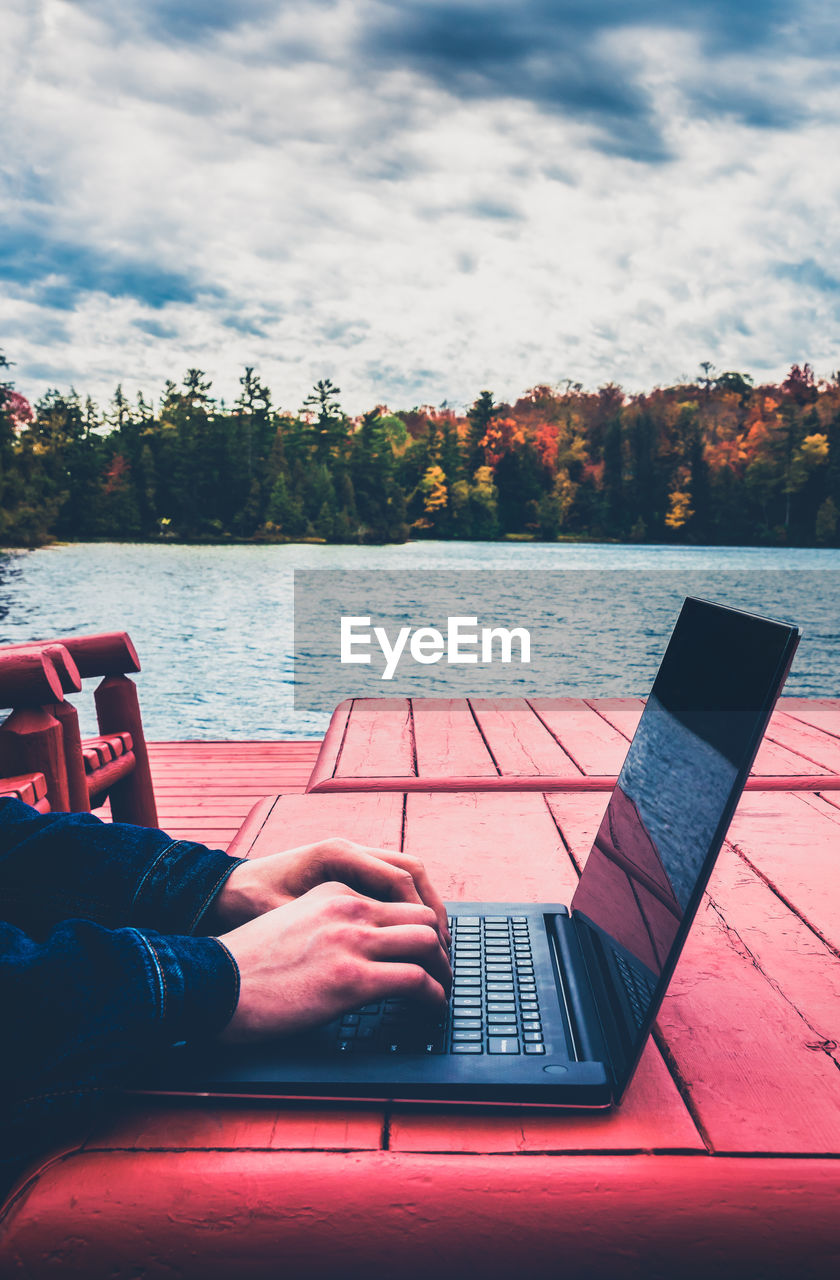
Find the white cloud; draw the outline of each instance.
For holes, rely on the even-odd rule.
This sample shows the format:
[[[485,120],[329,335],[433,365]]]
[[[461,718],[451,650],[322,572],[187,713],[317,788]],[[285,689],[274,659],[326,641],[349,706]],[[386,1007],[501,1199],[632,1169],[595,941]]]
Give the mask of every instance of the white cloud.
[[[512,398],[534,383],[571,377],[591,387],[613,379],[634,390],[695,373],[700,359],[773,377],[805,358],[826,374],[835,367],[839,293],[830,290],[831,265],[840,259],[836,227],[838,116],[828,58],[774,55],[771,87],[781,106],[774,124],[746,122],[767,98],[767,61],[737,49],[707,57],[699,34],[653,27],[598,35],[598,50],[633,81],[674,158],[654,165],[603,150],[603,129],[586,116],[519,97],[456,93],[416,68],[359,61],[358,31],[365,5],[287,7],[271,18],[191,43],[159,40],[139,29],[117,40],[96,9],[50,0],[34,15],[21,4],[12,12],[9,61],[25,69],[7,100],[6,217],[14,268],[0,304],[0,337],[23,393],[39,396],[49,381],[107,398],[117,381],[155,393],[191,364],[208,370],[220,395],[234,397],[243,364],[255,364],[281,404],[296,409],[316,377],[329,376],[342,386],[344,406],[355,413],[376,403],[470,402],[483,386]]]

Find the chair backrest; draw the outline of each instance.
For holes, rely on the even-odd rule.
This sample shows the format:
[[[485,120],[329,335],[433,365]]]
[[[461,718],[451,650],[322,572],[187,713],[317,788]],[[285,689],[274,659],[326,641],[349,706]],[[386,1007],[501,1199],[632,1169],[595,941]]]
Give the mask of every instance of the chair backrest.
[[[114,819],[149,826],[158,825],[155,800],[136,686],[127,673],[141,670],[136,650],[125,631],[87,636],[77,636],[0,648],[0,705],[13,709],[0,728],[0,794],[4,794],[4,780],[33,772],[43,773],[46,783],[46,799],[51,809],[85,811],[109,798]],[[94,693],[99,731],[97,738],[81,740],[76,709],[64,695],[81,690],[83,679],[102,677]]]

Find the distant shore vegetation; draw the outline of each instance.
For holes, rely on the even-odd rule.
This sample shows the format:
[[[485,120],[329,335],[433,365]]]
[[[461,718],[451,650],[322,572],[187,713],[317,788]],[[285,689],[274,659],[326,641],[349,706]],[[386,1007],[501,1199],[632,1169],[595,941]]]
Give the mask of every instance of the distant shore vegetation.
[[[168,381],[158,404],[126,398],[120,385],[104,409],[71,391],[50,390],[33,406],[15,390],[9,365],[0,355],[0,546],[35,547],[55,540],[306,541],[383,544],[424,537],[439,539],[585,539],[688,544],[840,545],[840,375],[817,381],[809,365],[795,365],[780,385],[756,385],[746,373],[717,372],[707,361],[694,381],[630,396],[612,382],[592,392],[573,382],[533,387],[511,405],[482,390],[466,414],[426,406],[395,410],[379,405],[355,419],[342,410],[339,389],[328,379],[319,382],[296,414],[280,412],[252,367],[244,370],[239,397],[229,406],[215,398],[205,373],[190,368],[180,384]]]

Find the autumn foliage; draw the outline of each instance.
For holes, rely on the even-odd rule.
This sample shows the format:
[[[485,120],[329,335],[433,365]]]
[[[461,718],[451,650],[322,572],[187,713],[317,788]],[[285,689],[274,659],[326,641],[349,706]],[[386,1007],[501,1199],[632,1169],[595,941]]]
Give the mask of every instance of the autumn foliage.
[[[246,369],[233,407],[218,403],[203,372],[190,369],[180,385],[168,382],[157,408],[142,399],[130,404],[119,387],[104,412],[75,393],[51,390],[32,408],[8,381],[0,383],[0,543],[31,546],[53,538],[175,538],[199,540],[390,542],[412,537],[478,539],[513,537],[552,540],[563,538],[706,544],[840,545],[840,378],[817,382],[809,365],[794,365],[781,385],[755,385],[744,373],[714,373],[708,362],[694,381],[629,397],[614,383],[589,392],[577,384],[535,387],[512,404],[498,403],[484,390],[465,414],[428,406],[392,411],[381,405],[355,419],[344,414],[332,382],[320,381],[297,413],[280,412],[252,369]]]

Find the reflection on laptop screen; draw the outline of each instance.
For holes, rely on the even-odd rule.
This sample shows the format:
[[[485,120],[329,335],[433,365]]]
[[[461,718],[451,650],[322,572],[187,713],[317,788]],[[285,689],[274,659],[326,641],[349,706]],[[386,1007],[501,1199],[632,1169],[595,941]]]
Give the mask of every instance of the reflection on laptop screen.
[[[768,709],[790,657],[793,627],[690,599],[684,605],[571,905],[594,925],[603,942],[619,944],[614,950],[620,966],[630,965],[633,988],[643,1010],[636,1019],[640,1033],[656,982],[674,953],[680,924],[705,882],[707,860],[717,852],[730,817],[733,797],[752,760]]]

